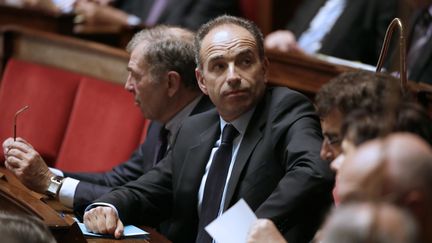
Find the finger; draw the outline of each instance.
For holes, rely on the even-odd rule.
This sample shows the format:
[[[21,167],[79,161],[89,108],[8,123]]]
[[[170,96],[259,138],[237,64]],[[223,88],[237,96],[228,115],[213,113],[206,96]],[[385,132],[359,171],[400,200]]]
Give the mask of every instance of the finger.
[[[2,145],[4,152],[7,152],[5,151],[9,150],[10,147],[13,142],[13,138],[8,138],[5,140],[4,141]]]
[[[12,156],[8,156],[8,157],[5,162],[5,164],[9,170],[13,170],[12,171],[21,167],[21,160],[20,160],[16,157]]]
[[[123,235],[124,230],[124,226],[121,220],[119,218],[117,221],[117,227],[114,234],[115,238],[118,239],[122,237]]]
[[[114,230],[111,232],[108,231],[107,224],[107,218],[111,217],[110,216],[109,211],[112,210],[111,208],[107,207],[98,207],[94,209],[97,213],[96,218],[96,222],[97,232],[103,234],[113,234],[114,232]]]
[[[84,214],[84,223],[88,231],[93,232],[98,232],[95,230],[97,230],[96,226],[95,226],[97,218],[96,218],[94,209],[92,209],[90,210]]]
[[[20,137],[19,138],[18,136],[17,141],[23,143],[24,144],[29,148],[33,149],[33,147],[29,142],[24,139]]]
[[[107,212],[106,219],[106,227],[109,234],[114,234],[116,230],[117,226],[117,223],[118,219],[116,214],[108,214]]]

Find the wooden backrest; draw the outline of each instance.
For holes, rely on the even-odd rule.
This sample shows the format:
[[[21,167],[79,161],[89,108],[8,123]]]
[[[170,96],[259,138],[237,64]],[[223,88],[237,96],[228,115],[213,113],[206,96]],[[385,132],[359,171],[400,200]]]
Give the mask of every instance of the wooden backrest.
[[[13,58],[60,68],[81,74],[118,83],[123,83],[127,77],[127,71],[126,69],[129,56],[126,51],[93,42],[81,40],[26,28],[11,26],[0,28],[0,60],[1,64],[0,73],[2,73],[8,59]]]
[[[33,29],[42,30],[62,34],[67,34],[69,35],[73,33],[75,15],[73,14],[52,13],[52,12],[34,9],[14,7],[0,4],[0,26],[4,26],[13,24],[14,25],[24,26]]]

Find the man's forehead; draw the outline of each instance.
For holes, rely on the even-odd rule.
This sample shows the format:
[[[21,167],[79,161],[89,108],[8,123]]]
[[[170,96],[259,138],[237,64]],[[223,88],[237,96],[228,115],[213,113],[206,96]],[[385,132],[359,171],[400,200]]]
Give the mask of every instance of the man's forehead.
[[[234,39],[238,38],[242,38],[249,39],[255,42],[255,40],[253,36],[248,30],[243,27],[233,24],[223,24],[218,26],[217,26],[210,30],[208,34],[203,38],[202,45],[202,49],[206,48],[207,45],[212,45],[231,41]]]

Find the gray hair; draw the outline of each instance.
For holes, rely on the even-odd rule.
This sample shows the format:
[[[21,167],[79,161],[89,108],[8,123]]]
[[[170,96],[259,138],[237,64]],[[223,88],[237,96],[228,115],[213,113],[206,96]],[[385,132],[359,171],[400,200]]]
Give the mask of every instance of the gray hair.
[[[153,78],[157,80],[160,80],[163,74],[169,71],[175,71],[181,76],[182,82],[185,87],[193,89],[198,89],[198,85],[196,79],[194,70],[196,65],[194,59],[193,32],[182,28],[162,25],[152,28],[143,30],[135,34],[127,46],[127,51],[131,52],[142,43],[146,43],[143,47],[143,60],[149,64],[150,64],[150,73]]]

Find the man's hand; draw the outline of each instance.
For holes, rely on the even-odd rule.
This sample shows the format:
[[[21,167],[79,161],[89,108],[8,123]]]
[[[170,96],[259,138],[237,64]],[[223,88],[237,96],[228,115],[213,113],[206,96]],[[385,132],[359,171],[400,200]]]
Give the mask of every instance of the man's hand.
[[[32,190],[40,193],[44,193],[47,189],[51,179],[54,175],[49,169],[44,161],[37,151],[27,142],[23,139],[18,137],[15,142],[12,137],[4,140],[3,147],[5,158],[5,165],[10,171],[14,173],[17,177],[24,185]]]
[[[303,52],[296,42],[296,39],[293,33],[287,30],[279,30],[274,32],[273,32],[266,36],[264,43],[265,47],[269,49],[274,49],[283,52],[298,52],[302,53]]]
[[[287,242],[280,233],[272,221],[267,219],[258,219],[252,226],[249,232],[247,243],[264,243],[268,242],[277,243],[287,243]]]
[[[113,208],[104,206],[100,206],[87,211],[84,215],[84,223],[87,229],[92,232],[102,234],[107,234],[114,235],[115,238],[118,239],[123,235],[124,227],[121,221]]]

